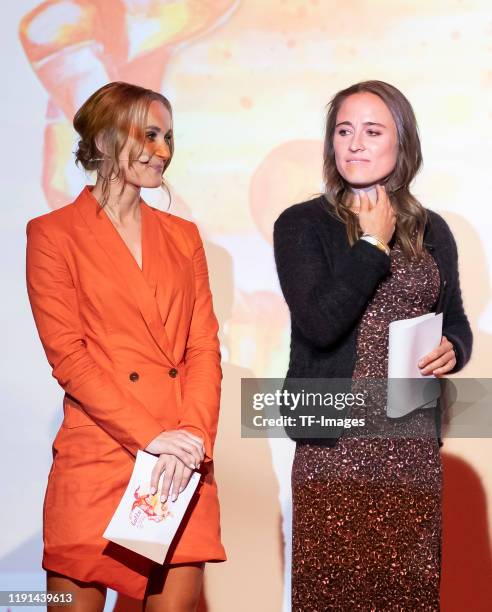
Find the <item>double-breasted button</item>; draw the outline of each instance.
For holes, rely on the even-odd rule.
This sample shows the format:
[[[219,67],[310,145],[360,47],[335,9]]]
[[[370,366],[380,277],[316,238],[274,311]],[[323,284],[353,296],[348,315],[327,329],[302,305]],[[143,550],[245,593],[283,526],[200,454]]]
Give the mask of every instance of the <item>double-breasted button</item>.
[[[136,372],[131,372],[129,375],[129,377],[130,381],[135,382],[139,380],[139,374]]]
[[[171,368],[168,373],[170,377],[175,378],[178,374],[178,370],[175,368]]]

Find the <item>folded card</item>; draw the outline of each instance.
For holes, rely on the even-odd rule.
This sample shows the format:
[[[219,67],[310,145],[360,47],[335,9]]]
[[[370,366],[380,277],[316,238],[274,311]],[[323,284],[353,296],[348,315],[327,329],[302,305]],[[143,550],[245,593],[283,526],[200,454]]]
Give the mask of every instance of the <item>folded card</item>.
[[[425,376],[421,375],[418,365],[419,360],[440,345],[442,334],[442,314],[429,313],[421,316],[392,322],[389,327],[388,382],[387,395],[387,416],[393,418],[399,418],[417,409],[434,407],[440,394],[440,388],[439,381],[432,374]]]
[[[200,480],[200,475],[197,471],[193,473],[187,486],[179,495],[175,502],[171,501],[171,494],[166,502],[160,502],[162,482],[164,475],[160,477],[157,493],[150,495],[150,485],[151,473],[158,459],[156,456],[138,450],[134,468],[127,488],[110,522],[102,537],[107,539],[162,564],[178,528]]]

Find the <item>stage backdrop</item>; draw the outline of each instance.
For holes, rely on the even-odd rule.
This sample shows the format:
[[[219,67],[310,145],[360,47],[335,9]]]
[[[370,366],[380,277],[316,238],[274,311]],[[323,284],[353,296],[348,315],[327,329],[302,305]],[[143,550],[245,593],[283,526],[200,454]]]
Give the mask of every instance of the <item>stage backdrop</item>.
[[[321,191],[321,151],[325,104],[336,91],[362,79],[382,79],[399,87],[412,101],[420,126],[425,164],[413,190],[424,205],[445,215],[457,237],[465,305],[475,333],[475,355],[462,376],[490,375],[492,316],[490,285],[492,242],[490,147],[492,132],[492,17],[487,0],[452,1],[282,0],[23,0],[2,4],[0,72],[3,76],[0,119],[2,128],[2,206],[0,222],[2,253],[3,365],[1,369],[3,419],[0,588],[44,588],[44,575],[40,570],[42,501],[51,459],[51,442],[62,418],[61,393],[50,372],[32,320],[24,283],[25,224],[29,218],[67,204],[92,178],[74,167],[75,134],[70,124],[75,111],[93,91],[108,81],[126,80],[164,92],[174,105],[176,153],[167,176],[173,192],[172,212],[197,222],[206,243],[224,359],[224,385],[221,422],[216,451],[216,475],[221,496],[223,535],[229,562],[207,567],[203,607],[214,612],[289,611],[290,515],[289,478],[294,445],[288,440],[241,440],[239,388],[243,376],[283,376],[287,365],[290,319],[278,286],[272,254],[272,223],[284,208]],[[443,610],[488,609],[492,581],[490,543],[492,464],[489,440],[452,439],[445,443]],[[152,205],[167,208],[166,195],[158,191],[143,194]]]

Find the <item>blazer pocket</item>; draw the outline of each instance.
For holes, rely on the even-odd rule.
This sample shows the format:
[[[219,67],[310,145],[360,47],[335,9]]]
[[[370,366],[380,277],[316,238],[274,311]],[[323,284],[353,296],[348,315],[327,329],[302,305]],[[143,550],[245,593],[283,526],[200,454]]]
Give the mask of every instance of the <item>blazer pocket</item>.
[[[63,427],[71,429],[72,428],[87,426],[97,426],[84,411],[77,402],[68,396],[65,396],[63,405],[64,411],[64,418],[62,424]]]

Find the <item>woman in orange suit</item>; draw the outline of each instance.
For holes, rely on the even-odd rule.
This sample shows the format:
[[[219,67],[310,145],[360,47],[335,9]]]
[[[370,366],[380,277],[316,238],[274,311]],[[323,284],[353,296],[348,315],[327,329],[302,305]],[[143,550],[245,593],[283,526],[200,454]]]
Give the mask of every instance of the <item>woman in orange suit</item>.
[[[173,152],[172,118],[169,100],[154,91],[117,81],[101,88],[88,99],[75,115],[74,126],[80,137],[76,159],[86,170],[97,170],[96,185],[84,188],[73,203],[32,220],[27,224],[27,287],[35,322],[55,378],[64,390],[64,419],[53,443],[53,459],[44,504],[44,545],[43,568],[47,570],[47,589],[76,593],[73,609],[89,612],[103,609],[107,586],[128,597],[143,600],[145,611],[195,611],[201,590],[204,562],[226,560],[220,538],[219,509],[212,457],[218,419],[221,375],[217,320],[214,315],[203,246],[195,224],[148,206],[140,197],[140,187],[159,187]],[[165,471],[163,495],[175,497],[185,488],[194,469],[201,470],[201,481],[163,567],[101,537],[126,489],[138,449],[160,456],[148,483],[155,489],[161,473]]]

